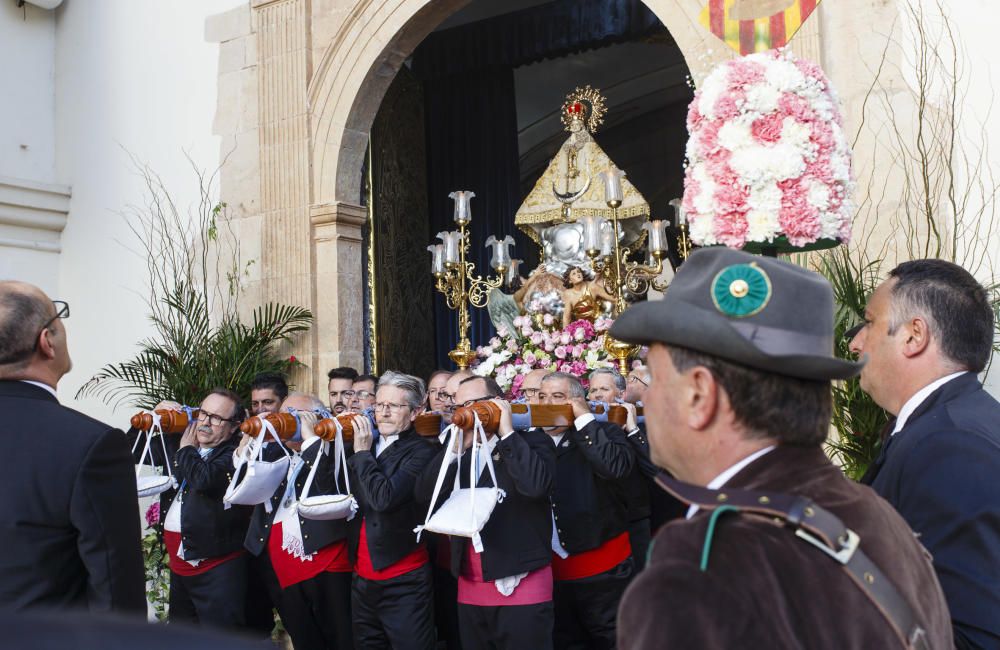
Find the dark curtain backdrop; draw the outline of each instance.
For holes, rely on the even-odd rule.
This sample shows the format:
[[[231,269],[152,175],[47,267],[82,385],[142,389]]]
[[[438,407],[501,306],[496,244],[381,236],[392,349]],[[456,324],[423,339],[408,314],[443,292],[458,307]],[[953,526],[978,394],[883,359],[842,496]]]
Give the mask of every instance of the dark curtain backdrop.
[[[454,190],[472,190],[477,196],[472,200],[471,257],[481,275],[489,272],[489,254],[483,243],[488,236],[514,235],[516,244],[512,257],[526,259],[526,268],[533,268],[537,260],[537,246],[514,227],[514,215],[520,203],[518,133],[513,68],[547,58],[554,58],[589,49],[632,40],[663,29],[662,24],[640,0],[563,0],[430,34],[412,55],[412,70],[424,83],[429,215],[428,243],[442,230],[454,230],[453,203],[447,195]],[[441,293],[434,291],[436,358],[440,368],[454,367],[446,355],[458,342],[457,316],[447,307]],[[482,345],[495,333],[485,309],[471,309],[471,344]]]
[[[472,190],[476,195],[471,202],[470,257],[480,275],[491,273],[489,252],[485,246],[486,237],[512,235],[516,238],[515,258],[533,244],[517,230],[512,220],[519,205],[517,123],[514,96],[513,68],[506,67],[480,71],[426,81],[424,86],[426,111],[427,157],[429,204],[429,238],[435,238],[438,232],[457,228],[453,220],[454,202],[447,196],[454,190]],[[447,308],[443,295],[435,291],[436,348],[439,367],[452,368],[447,354],[458,342],[457,315]],[[470,339],[474,345],[483,345],[493,334],[492,324],[485,309],[471,309]]]

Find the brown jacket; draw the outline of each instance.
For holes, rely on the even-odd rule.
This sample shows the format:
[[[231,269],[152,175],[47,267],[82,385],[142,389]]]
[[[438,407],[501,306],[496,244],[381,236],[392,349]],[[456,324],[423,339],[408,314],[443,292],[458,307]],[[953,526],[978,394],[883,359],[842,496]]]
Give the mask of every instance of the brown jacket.
[[[620,603],[618,626],[618,647],[624,649],[646,648],[653,649],[723,648],[894,649],[900,644],[884,618],[838,563],[772,520],[758,516],[728,513],[718,517],[705,573],[699,567],[709,521],[709,511],[702,510],[689,520],[676,520],[663,527],[655,538],[649,566],[632,583]],[[804,495],[834,514],[861,537],[860,546],[914,608],[928,636],[929,648],[953,648],[949,612],[928,555],[901,517],[869,488],[848,480],[820,450],[780,446],[745,467],[725,485],[729,487]]]

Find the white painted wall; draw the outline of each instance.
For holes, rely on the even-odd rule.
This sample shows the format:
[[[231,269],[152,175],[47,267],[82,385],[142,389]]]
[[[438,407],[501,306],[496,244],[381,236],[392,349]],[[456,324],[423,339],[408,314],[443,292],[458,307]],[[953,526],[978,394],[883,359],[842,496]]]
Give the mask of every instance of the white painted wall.
[[[0,176],[21,178],[50,183],[54,182],[55,153],[54,136],[55,104],[55,14],[27,4],[23,9],[17,8],[15,2],[0,2],[0,49],[4,61],[0,68],[0,86],[3,90],[3,100],[0,104]]]
[[[0,87],[0,176],[72,187],[68,221],[61,237],[61,254],[0,246],[0,277],[23,279],[40,285],[53,296],[70,302],[73,314],[67,325],[75,369],[59,383],[60,400],[100,419],[123,425],[128,410],[115,412],[97,400],[75,401],[72,395],[104,363],[126,359],[136,350],[135,342],[150,334],[142,298],[145,288],[145,265],[127,250],[132,236],[119,210],[143,200],[142,184],[129,163],[127,150],[159,172],[181,206],[193,205],[197,199],[196,180],[183,152],[187,151],[201,168],[213,170],[219,163],[219,142],[211,131],[216,106],[218,44],[205,42],[205,18],[242,4],[247,0],[67,0],[57,11],[47,12],[28,5],[23,12],[11,0],[0,2]],[[10,225],[0,236],[22,233]]]
[[[103,0],[99,2],[68,0],[58,11],[56,26],[56,173],[60,181],[73,187],[70,218],[63,237],[59,284],[60,295],[74,306],[68,329],[75,369],[59,384],[60,399],[70,403],[75,392],[102,364],[126,359],[136,351],[136,342],[151,333],[143,300],[146,287],[145,262],[128,249],[137,250],[123,217],[118,214],[128,204],[142,204],[143,187],[128,159],[128,151],[160,174],[180,207],[197,205],[196,178],[184,154],[185,150],[200,168],[213,170],[219,163],[219,141],[211,132],[217,93],[218,44],[205,42],[205,18],[242,3],[246,0]],[[99,418],[123,425],[128,411],[115,412],[94,398],[76,403],[75,407]]]

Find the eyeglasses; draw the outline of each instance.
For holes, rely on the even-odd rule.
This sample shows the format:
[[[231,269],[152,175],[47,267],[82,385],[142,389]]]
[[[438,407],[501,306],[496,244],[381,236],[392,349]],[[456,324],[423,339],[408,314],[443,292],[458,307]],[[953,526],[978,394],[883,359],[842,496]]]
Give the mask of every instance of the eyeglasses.
[[[70,309],[68,303],[64,301],[55,301],[51,301],[56,309],[56,315],[46,321],[44,325],[39,330],[36,336],[33,351],[37,351],[40,334],[48,329],[55,320],[68,318],[70,314]]]
[[[386,402],[378,402],[374,404],[374,410],[377,412],[387,410],[391,413],[396,413],[405,408],[409,408],[409,405]]]
[[[375,397],[375,394],[368,391],[363,390],[352,393],[360,400],[372,399],[371,398]]]
[[[468,407],[478,402],[493,399],[489,396],[483,396],[483,397],[467,400],[462,403],[462,407]]]
[[[219,415],[209,413],[204,410],[201,410],[197,418],[198,422],[204,421],[208,421],[211,426],[219,426],[225,422],[233,422],[234,420],[229,418],[225,418]]]
[[[439,399],[445,402],[450,403],[454,403],[455,398],[455,394],[451,394],[447,393],[442,389],[438,394]]]
[[[638,382],[648,387],[649,385],[646,381],[642,380],[639,376],[635,375],[630,375],[628,378],[629,383],[633,383]]]
[[[540,388],[522,388],[521,391],[525,396],[534,397],[540,392]]]

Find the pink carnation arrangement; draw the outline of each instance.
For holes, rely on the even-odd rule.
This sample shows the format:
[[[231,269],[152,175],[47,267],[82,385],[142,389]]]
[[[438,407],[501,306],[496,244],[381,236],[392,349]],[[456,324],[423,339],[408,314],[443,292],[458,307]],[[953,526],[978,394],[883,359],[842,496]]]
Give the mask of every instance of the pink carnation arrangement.
[[[689,135],[683,207],[687,215],[692,242],[700,246],[722,244],[739,249],[751,242],[770,244],[783,235],[793,247],[804,247],[823,239],[845,243],[850,240],[853,186],[850,148],[844,133],[837,97],[823,71],[815,64],[795,57],[788,49],[781,49],[749,55],[720,65],[703,81],[689,108],[687,123]]]
[[[513,322],[513,332],[502,326],[488,344],[477,348],[478,360],[472,371],[481,376],[492,376],[510,398],[519,397],[524,375],[535,369],[566,372],[582,378],[586,387],[586,375],[595,368],[612,366],[603,347],[605,334],[612,324],[612,319],[598,318],[594,323],[584,320],[573,321],[564,329],[542,328],[537,330],[530,316],[517,316]]]
[[[147,509],[145,516],[147,526],[152,528],[160,523],[160,506],[159,502],[153,502]]]

